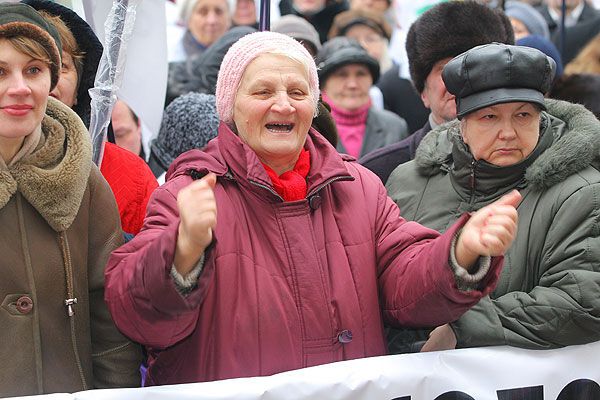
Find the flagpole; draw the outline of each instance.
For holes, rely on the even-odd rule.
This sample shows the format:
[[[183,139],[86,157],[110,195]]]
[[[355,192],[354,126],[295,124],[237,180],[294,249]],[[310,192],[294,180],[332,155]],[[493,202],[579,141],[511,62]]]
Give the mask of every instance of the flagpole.
[[[270,0],[261,0],[260,3],[260,9],[259,30],[262,31],[269,31],[270,29]]]
[[[560,35],[559,40],[559,49],[561,57],[562,58],[564,59],[565,50],[566,28],[566,0],[562,0],[561,9],[560,29],[559,34]]]

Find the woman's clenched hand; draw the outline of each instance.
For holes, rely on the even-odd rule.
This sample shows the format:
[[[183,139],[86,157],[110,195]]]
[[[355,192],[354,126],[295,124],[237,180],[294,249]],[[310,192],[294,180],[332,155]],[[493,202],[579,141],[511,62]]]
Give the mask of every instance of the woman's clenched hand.
[[[217,206],[214,193],[216,178],[215,174],[210,173],[201,179],[196,181],[179,191],[177,198],[177,202],[180,218],[176,251],[174,262],[175,267],[180,274],[184,276],[194,267],[207,247],[211,243],[213,236],[213,231],[217,223]]]
[[[505,253],[515,239],[518,217],[516,208],[521,200],[521,194],[515,190],[491,204],[474,213],[463,228],[458,238],[456,246],[456,259],[459,265],[470,270],[480,256],[499,256]]]

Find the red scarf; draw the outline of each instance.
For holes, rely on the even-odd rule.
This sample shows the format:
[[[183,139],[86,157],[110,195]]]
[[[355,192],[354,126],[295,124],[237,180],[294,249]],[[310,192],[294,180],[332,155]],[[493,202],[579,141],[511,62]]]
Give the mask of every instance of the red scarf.
[[[268,174],[277,193],[286,201],[295,201],[305,199],[307,194],[307,185],[306,178],[310,169],[310,159],[309,152],[303,149],[300,154],[298,159],[293,169],[278,176],[274,170],[264,163],[262,164]]]

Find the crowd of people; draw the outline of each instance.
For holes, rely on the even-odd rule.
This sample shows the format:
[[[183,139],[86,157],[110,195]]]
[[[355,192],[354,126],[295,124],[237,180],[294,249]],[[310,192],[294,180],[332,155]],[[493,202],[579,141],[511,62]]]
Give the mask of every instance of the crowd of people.
[[[144,151],[141,120],[122,98],[115,103],[100,166],[93,164],[90,134],[90,95],[103,47],[90,26],[73,10],[49,0],[0,3],[0,198],[3,338],[0,397],[195,382],[265,375],[332,362],[380,355],[498,345],[540,350],[600,341],[600,156],[600,11],[585,0],[566,0],[565,27],[561,26],[561,1],[448,1],[432,6],[407,27],[400,27],[391,0],[280,0],[269,31],[258,32],[258,4],[252,0],[180,0],[166,4],[178,12],[179,34],[169,50],[169,76],[161,130]],[[406,66],[398,62],[392,41],[405,35]]]

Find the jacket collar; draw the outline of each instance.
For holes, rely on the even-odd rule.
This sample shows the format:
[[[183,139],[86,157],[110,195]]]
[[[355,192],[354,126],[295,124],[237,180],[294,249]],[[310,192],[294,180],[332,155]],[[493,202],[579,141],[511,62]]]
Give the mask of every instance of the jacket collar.
[[[176,160],[170,168],[167,175],[167,179],[184,174],[189,174],[191,170],[196,171],[202,174],[212,172],[219,176],[236,180],[241,185],[253,190],[264,190],[266,195],[274,201],[283,201],[276,192],[268,175],[254,151],[233,132],[225,123],[220,123],[218,137],[211,141],[204,151],[194,150],[185,153]],[[353,180],[344,162],[355,159],[345,155],[340,155],[321,135],[311,128],[306,140],[305,149],[309,152],[311,165],[307,180],[307,197],[312,195],[332,181],[341,180]]]
[[[18,190],[41,215],[55,231],[64,231],[70,226],[78,213],[91,169],[92,160],[91,141],[86,128],[75,113],[57,100],[49,97],[46,113],[42,121],[42,136],[35,150],[0,173],[0,208],[5,206]]]
[[[542,189],[548,188],[563,181],[569,176],[588,167],[594,162],[600,161],[600,123],[593,114],[581,106],[562,101],[547,99],[546,104],[547,110],[542,117],[547,131],[540,138],[541,143],[544,136],[548,142],[547,147],[516,166],[506,167],[494,167],[493,176],[518,174],[518,180],[522,175],[524,183]],[[416,152],[415,162],[418,170],[422,175],[434,175],[443,171],[450,171],[454,164],[454,157],[458,155],[453,153],[454,141],[452,137],[459,134],[459,121],[455,120],[435,129],[425,136]],[[542,142],[541,146],[535,147],[541,149],[545,146]],[[492,168],[488,171],[492,175]]]

